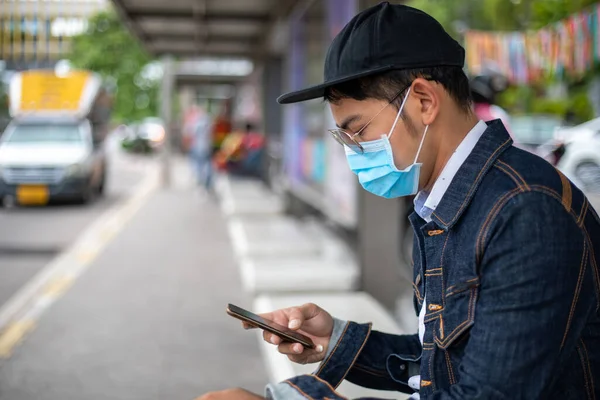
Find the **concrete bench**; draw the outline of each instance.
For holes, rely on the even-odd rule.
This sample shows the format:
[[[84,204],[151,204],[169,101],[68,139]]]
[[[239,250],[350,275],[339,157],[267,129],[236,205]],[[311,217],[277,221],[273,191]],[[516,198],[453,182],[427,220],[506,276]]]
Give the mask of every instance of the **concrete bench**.
[[[338,318],[360,322],[372,322],[374,329],[390,333],[399,334],[403,333],[390,315],[379,303],[366,293],[360,292],[353,293],[333,294],[264,295],[257,297],[254,303],[254,311],[260,313],[302,304],[310,302],[317,304]],[[291,377],[299,375],[313,373],[319,365],[299,365],[291,362],[284,356],[279,353],[274,346],[263,341],[261,331],[257,331],[257,336],[260,343],[261,352],[265,361],[270,381],[274,383],[283,381]],[[410,396],[396,392],[378,391],[360,387],[344,380],[338,389],[339,393],[351,399],[365,397],[406,399]]]
[[[227,217],[243,215],[256,215],[260,216],[281,214],[284,210],[284,205],[282,200],[277,196],[271,192],[259,181],[251,180],[232,179],[225,175],[218,176],[216,187],[221,199],[221,209]]]
[[[303,257],[291,259],[282,258],[278,259],[267,258],[263,259],[248,259],[241,261],[240,271],[244,288],[251,293],[264,293],[327,292],[350,291],[356,289],[360,274],[358,268],[354,263],[344,264],[341,260],[334,262],[326,259],[315,257]]]
[[[237,217],[231,218],[228,224],[229,233],[233,243],[234,249],[239,259],[259,257],[283,257],[292,258],[300,256],[318,256],[320,252],[320,247],[316,238],[310,236],[309,232],[304,229],[301,222],[289,217],[280,215],[267,218],[249,217]]]
[[[268,218],[245,217],[231,218],[227,224],[241,275],[244,288],[250,293],[336,291],[355,290],[360,274],[358,264],[349,256],[350,252],[341,241],[314,224],[302,222],[288,217],[281,216]]]

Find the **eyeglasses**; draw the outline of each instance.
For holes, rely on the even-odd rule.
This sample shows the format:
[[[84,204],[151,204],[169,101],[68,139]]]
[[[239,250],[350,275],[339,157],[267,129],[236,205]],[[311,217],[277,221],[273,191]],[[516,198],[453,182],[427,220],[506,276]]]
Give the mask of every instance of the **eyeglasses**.
[[[351,133],[339,128],[335,129],[330,129],[328,131],[338,143],[351,149],[357,153],[362,154],[365,150],[357,139],[361,134],[374,119],[379,115],[403,93],[412,85],[412,82],[394,96],[390,102],[383,107],[364,125],[355,133]]]

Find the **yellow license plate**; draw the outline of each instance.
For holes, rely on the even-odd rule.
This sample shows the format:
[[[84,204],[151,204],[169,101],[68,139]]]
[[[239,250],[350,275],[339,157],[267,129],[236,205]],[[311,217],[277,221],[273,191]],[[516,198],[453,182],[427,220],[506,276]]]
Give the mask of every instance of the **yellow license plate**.
[[[19,204],[26,205],[43,205],[48,203],[49,197],[49,191],[47,186],[41,185],[22,185],[17,188],[17,200]]]

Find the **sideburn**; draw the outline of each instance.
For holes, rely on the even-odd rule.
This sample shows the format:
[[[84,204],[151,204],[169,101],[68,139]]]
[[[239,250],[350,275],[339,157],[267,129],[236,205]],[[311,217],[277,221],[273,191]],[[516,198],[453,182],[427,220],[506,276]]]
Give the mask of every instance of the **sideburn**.
[[[417,137],[419,135],[417,131],[416,127],[410,116],[406,113],[405,114],[404,109],[401,115],[401,118],[403,121],[409,134],[413,137]]]

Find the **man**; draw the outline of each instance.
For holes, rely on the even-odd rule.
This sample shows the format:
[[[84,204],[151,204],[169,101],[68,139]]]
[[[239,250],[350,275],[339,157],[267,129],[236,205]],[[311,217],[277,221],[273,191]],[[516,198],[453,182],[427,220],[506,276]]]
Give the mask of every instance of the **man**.
[[[188,140],[190,148],[189,152],[196,174],[198,184],[203,186],[204,190],[208,193],[212,193],[213,185],[212,148],[212,124],[210,116],[201,107],[197,106],[193,110],[193,116],[187,129]]]
[[[329,103],[339,129],[331,131],[336,139],[345,145],[349,165],[365,189],[387,199],[418,193],[410,220],[415,230],[414,261],[414,305],[420,321],[419,334],[397,336],[371,330],[370,325],[337,320],[314,304],[276,311],[265,316],[311,337],[318,347],[311,351],[267,333],[263,337],[296,363],[322,362],[313,375],[300,376],[267,388],[268,399],[342,399],[334,390],[344,379],[366,387],[410,393],[420,399],[600,399],[600,333],[599,298],[600,220],[584,195],[551,165],[536,156],[514,147],[501,121],[481,122],[472,112],[468,81],[463,72],[464,51],[432,17],[409,7],[383,3],[356,16],[333,41],[325,61],[325,84],[282,96],[278,101],[286,103],[324,97]],[[239,390],[209,394],[206,399],[255,399],[261,397]]]

